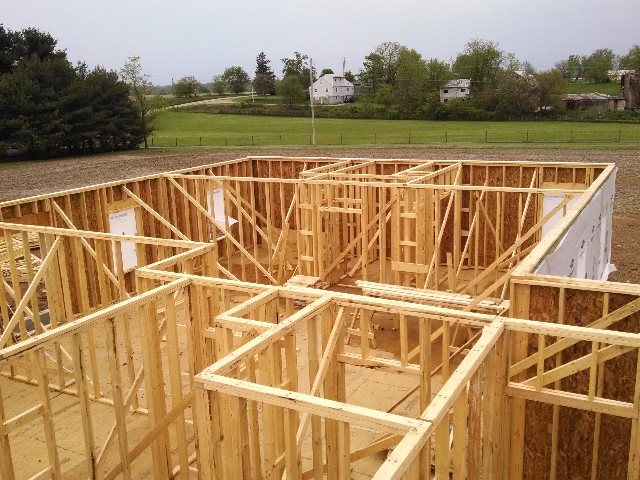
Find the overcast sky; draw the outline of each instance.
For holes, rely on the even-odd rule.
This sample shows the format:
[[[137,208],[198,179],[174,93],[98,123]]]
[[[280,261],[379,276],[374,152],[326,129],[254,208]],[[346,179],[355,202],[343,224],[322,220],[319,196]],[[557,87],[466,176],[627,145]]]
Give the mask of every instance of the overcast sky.
[[[281,57],[292,57],[295,51],[310,54],[318,70],[331,67],[337,73],[342,72],[342,59],[346,57],[346,69],[358,73],[366,55],[383,41],[396,41],[416,50],[425,57],[451,61],[469,39],[478,38],[497,42],[502,50],[515,53],[519,59],[531,62],[536,69],[549,69],[559,60],[573,53],[588,54],[599,48],[610,48],[618,54],[625,54],[632,45],[640,43],[640,0],[366,0],[318,0],[311,2],[292,0],[228,2],[197,0],[0,0],[0,23],[13,31],[32,26],[51,34],[73,62],[82,60],[92,67],[98,65],[118,70],[130,55],[140,55],[144,69],[156,84],[168,84],[186,75],[193,75],[204,83],[230,66],[241,65],[252,77],[255,69],[255,58],[260,51],[265,52],[276,74],[281,75]]]

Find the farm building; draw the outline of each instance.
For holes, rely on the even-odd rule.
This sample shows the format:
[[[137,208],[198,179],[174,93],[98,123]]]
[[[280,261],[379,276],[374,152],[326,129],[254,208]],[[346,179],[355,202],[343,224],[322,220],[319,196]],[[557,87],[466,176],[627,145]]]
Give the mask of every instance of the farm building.
[[[597,93],[573,94],[566,94],[565,99],[568,110],[598,110],[609,111],[624,110],[626,105],[626,100],[624,96],[616,96],[595,92]]]
[[[313,101],[320,104],[337,104],[347,102],[355,96],[354,85],[343,76],[331,74],[325,74],[316,80],[309,89],[310,95],[313,95]]]
[[[471,96],[471,79],[455,79],[447,82],[440,90],[440,99],[441,103],[446,103],[455,98],[466,100]]]
[[[180,478],[225,479],[248,478],[354,478],[585,479],[640,478],[640,324],[640,286],[608,282],[616,167],[612,164],[259,157],[247,158],[1,203],[3,296],[0,300],[0,445],[1,478]]]

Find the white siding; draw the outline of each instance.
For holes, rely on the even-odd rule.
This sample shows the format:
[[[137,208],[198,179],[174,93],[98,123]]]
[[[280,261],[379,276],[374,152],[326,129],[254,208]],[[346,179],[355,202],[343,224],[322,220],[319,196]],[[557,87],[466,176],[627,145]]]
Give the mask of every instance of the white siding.
[[[313,97],[314,103],[323,104],[333,104],[344,103],[348,97],[352,97],[354,94],[354,86],[342,76],[334,75],[328,74],[330,75],[325,75],[316,80],[310,90],[313,89]]]

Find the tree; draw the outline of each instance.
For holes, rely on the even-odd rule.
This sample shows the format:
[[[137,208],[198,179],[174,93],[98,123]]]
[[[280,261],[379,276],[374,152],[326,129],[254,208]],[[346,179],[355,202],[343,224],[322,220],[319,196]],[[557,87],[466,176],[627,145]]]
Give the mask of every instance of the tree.
[[[391,85],[395,84],[397,72],[401,54],[401,53],[408,48],[397,42],[384,42],[378,46],[375,51],[382,59],[383,73],[383,81]]]
[[[539,95],[538,107],[540,111],[551,109],[557,110],[565,107],[564,97],[567,89],[567,83],[562,73],[558,70],[554,69],[549,71],[536,74],[536,78],[538,83]]]
[[[178,97],[188,97],[195,96],[198,90],[199,84],[198,80],[193,76],[186,76],[179,79],[176,83],[174,87],[174,95]]]
[[[448,80],[452,78],[451,70],[449,64],[443,61],[436,59],[431,59],[425,62],[425,87],[424,102],[426,110],[431,111],[438,119],[438,112],[444,113],[446,110],[440,101],[440,90]]]
[[[400,52],[397,64],[395,85],[393,87],[395,102],[400,113],[407,114],[415,113],[419,108],[425,104],[426,83],[427,71],[425,62],[420,54],[416,51],[412,49],[404,49]]]
[[[363,63],[363,67],[359,74],[359,77],[364,84],[371,87],[374,92],[377,92],[379,88],[384,82],[384,73],[383,60],[381,56],[375,53],[371,53],[365,57],[365,61]]]
[[[330,75],[334,74],[334,72],[331,68],[326,68],[322,70],[320,76],[327,75],[332,74]]]
[[[225,81],[222,77],[221,75],[217,75],[215,76],[214,76],[211,82],[211,91],[216,94],[221,96],[225,94],[227,86]]]
[[[65,126],[62,119],[63,103],[75,76],[73,68],[66,59],[54,58],[42,61],[33,55],[19,61],[13,71],[3,74],[0,78],[0,137],[30,154],[46,155],[59,149],[64,140]]]
[[[364,84],[370,85],[376,92],[379,85],[383,83],[391,85],[395,84],[399,58],[402,51],[407,49],[406,47],[397,42],[382,42],[375,50],[365,57],[363,68],[360,73],[360,77]]]
[[[450,66],[446,62],[435,59],[430,59],[425,64],[426,72],[425,70],[426,92],[439,92],[439,90],[447,81],[451,79],[451,71]]]
[[[528,74],[520,75],[513,72],[506,72],[499,80],[496,92],[496,112],[505,117],[519,117],[527,113],[533,113],[539,105],[539,92],[537,80],[533,75]]]
[[[311,85],[310,75],[315,82],[316,78],[316,72],[315,67],[312,67],[311,74],[309,65],[310,61],[308,56],[299,52],[294,52],[294,58],[285,58],[281,59],[283,66],[283,77],[291,76],[296,77],[304,89],[308,89]]]
[[[261,95],[271,95],[275,94],[275,86],[276,80],[275,75],[271,68],[270,63],[264,52],[261,52],[256,59],[256,65],[255,76],[253,82],[253,86],[256,92]]]
[[[234,94],[239,94],[245,91],[250,81],[250,77],[242,67],[238,66],[233,66],[228,68],[223,72],[222,77],[224,81]]]
[[[129,88],[130,94],[137,109],[144,128],[144,146],[148,149],[148,137],[155,129],[154,121],[156,116],[151,109],[149,98],[153,91],[153,87],[148,74],[143,73],[140,56],[130,56],[120,71],[120,77]]]
[[[555,68],[559,71],[565,79],[575,81],[579,79],[584,77],[584,65],[585,57],[579,55],[570,55],[567,59],[559,61],[555,64]]]
[[[309,68],[308,67],[308,56],[299,52],[294,52],[294,58],[282,58],[283,68],[282,72],[284,77],[289,76],[299,76],[303,74],[305,67]]]
[[[467,78],[471,80],[471,89],[474,95],[482,93],[486,90],[495,88],[498,81],[498,76],[504,61],[504,55],[498,48],[498,44],[493,42],[480,39],[473,39],[466,44],[464,51],[457,56],[453,64],[452,70],[457,78]]]
[[[640,75],[640,44],[635,44],[637,45],[632,46],[627,54],[621,57],[619,63],[619,68],[622,69],[634,70]]]
[[[16,31],[6,30],[2,24],[0,24],[0,74],[10,72],[17,66],[17,62],[21,59],[36,55],[41,61],[48,57],[57,56],[60,58],[66,58],[66,53],[56,50],[57,41],[49,34],[38,30],[34,28],[28,28],[21,31]]]
[[[305,90],[296,75],[287,75],[277,85],[277,94],[282,97],[284,103],[290,107],[297,103],[301,103],[305,100],[306,96]]]
[[[595,83],[606,83],[611,81],[608,73],[616,67],[616,56],[611,49],[599,49],[596,50],[584,60],[585,74],[586,78]]]
[[[344,74],[345,79],[350,82],[354,82],[356,79],[354,74],[350,71],[346,71]]]
[[[517,57],[515,53],[504,53],[504,66],[505,70],[513,72],[517,71],[521,69],[521,62]]]
[[[61,117],[66,128],[64,141],[70,152],[82,150],[88,148],[90,152],[96,149],[117,149],[124,145],[137,146],[145,134],[144,125],[135,104],[130,100],[130,90],[127,84],[118,78],[117,73],[98,67],[90,72],[83,64],[76,68],[77,76],[63,101]]]
[[[13,146],[32,156],[49,156],[137,147],[144,137],[145,128],[137,109],[130,96],[129,88],[118,76],[116,72],[105,70],[99,67],[90,72],[83,62],[73,67],[62,51],[55,50],[56,40],[50,36],[34,29],[13,32],[2,30],[2,51],[13,55],[11,62],[5,61],[4,66],[9,69],[0,73],[0,139],[8,146]]]
[[[264,75],[257,75],[254,79],[252,83],[254,89],[257,94],[262,95],[272,95],[276,93],[275,84],[275,78]]]

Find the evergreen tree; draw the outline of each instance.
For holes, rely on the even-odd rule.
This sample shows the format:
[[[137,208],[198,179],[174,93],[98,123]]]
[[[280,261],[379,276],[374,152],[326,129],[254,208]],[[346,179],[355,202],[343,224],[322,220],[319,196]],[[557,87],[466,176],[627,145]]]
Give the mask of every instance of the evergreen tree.
[[[117,77],[116,73],[97,68],[90,72],[83,63],[73,67],[62,51],[56,50],[56,40],[49,35],[33,29],[26,29],[20,32],[13,32],[0,27],[0,146],[14,147],[31,156],[52,156],[137,147],[144,137],[145,127],[129,95],[129,87]]]
[[[256,92],[261,95],[274,95],[276,92],[276,77],[270,66],[270,60],[267,59],[264,52],[260,52],[256,59],[256,65],[255,76],[253,80],[253,86]]]

